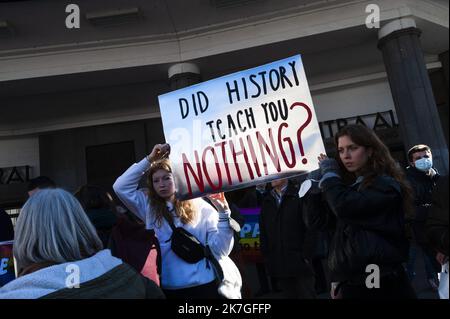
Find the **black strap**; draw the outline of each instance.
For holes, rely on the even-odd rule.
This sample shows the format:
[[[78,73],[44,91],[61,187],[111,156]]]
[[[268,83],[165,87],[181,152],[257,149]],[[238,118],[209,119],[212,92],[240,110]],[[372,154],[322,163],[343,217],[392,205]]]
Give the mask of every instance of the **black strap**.
[[[176,230],[176,227],[172,219],[168,214],[174,210],[172,208],[172,210],[168,212],[164,211],[162,213],[163,218],[167,221],[172,230],[172,236],[168,237],[170,238],[164,242],[168,242],[171,241],[173,234]]]
[[[171,227],[172,231],[173,231],[177,228],[176,227],[172,219],[172,218],[167,214],[173,211],[173,208],[172,210],[168,212],[164,211],[163,211],[162,215],[164,219],[168,222],[170,227]]]
[[[203,248],[205,257],[207,260],[207,265],[208,269],[209,267],[208,261],[212,263],[217,272],[218,278],[219,276],[220,281],[222,281],[224,277],[223,271],[219,263],[213,254],[209,246],[209,245],[204,246],[204,245],[200,243],[200,244]],[[174,232],[176,228],[171,216],[168,216],[167,212],[165,211],[164,210],[162,215],[166,220],[169,224],[173,232]],[[167,241],[170,241],[171,237],[170,239]]]
[[[224,276],[221,266],[218,261],[213,254],[209,246],[210,245],[206,245],[205,250],[204,248],[205,254],[205,258],[212,263],[217,273],[218,278],[220,282],[223,280]]]

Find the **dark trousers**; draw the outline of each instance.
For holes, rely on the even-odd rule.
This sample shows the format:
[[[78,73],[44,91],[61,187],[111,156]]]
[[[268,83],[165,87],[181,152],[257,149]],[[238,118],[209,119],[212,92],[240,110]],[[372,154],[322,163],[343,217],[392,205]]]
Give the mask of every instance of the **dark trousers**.
[[[365,284],[355,284],[343,283],[338,286],[341,294],[342,299],[412,299],[417,299],[416,294],[404,270],[399,268],[395,273],[389,274],[380,278],[380,288],[367,288]]]
[[[167,299],[226,299],[218,293],[218,287],[215,281],[202,285],[192,287],[188,288],[178,289],[163,289],[164,294],[165,294]]]
[[[299,277],[277,277],[276,280],[278,287],[281,291],[280,296],[281,298],[292,299],[316,299],[315,280],[314,276],[301,276]]]

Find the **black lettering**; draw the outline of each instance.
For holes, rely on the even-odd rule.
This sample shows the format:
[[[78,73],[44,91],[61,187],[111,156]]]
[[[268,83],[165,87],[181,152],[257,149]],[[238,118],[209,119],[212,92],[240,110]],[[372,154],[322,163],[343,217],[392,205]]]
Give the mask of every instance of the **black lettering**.
[[[334,137],[333,128],[332,130],[332,125],[334,121],[335,120],[328,120],[330,121],[325,121],[322,123],[328,126],[328,128],[330,137]]]
[[[390,110],[389,113],[391,119],[392,127],[394,127],[398,126],[398,123],[396,123],[394,115],[393,110]]]
[[[280,67],[281,83],[283,90],[285,87],[285,80],[288,83],[291,88],[293,86],[289,79],[286,75],[286,69],[282,66],[280,66]]]
[[[321,122],[319,122],[319,127],[322,139],[323,140],[325,138],[323,130],[323,123]]]
[[[17,167],[13,167],[13,168],[5,184],[10,184],[10,182],[14,181],[21,182],[23,183],[24,181],[19,172],[17,169]],[[13,177],[16,176],[18,177]]]
[[[250,96],[253,98],[254,98],[258,97],[261,93],[261,89],[258,83],[254,80],[257,76],[253,74],[252,73],[249,78],[252,83],[254,84],[257,89],[257,93]]]
[[[208,125],[210,129],[211,133],[211,136],[214,142],[216,142],[214,131],[213,126],[212,128],[212,123],[215,121],[210,121],[206,122],[206,125]]]
[[[268,112],[267,107],[268,103],[263,103],[262,102],[261,107],[263,107],[265,115],[267,125],[268,124],[269,124]]]
[[[237,82],[238,81],[234,80],[234,89],[230,88],[230,85],[227,81],[226,83],[230,104],[233,104],[232,93],[235,93],[237,98],[237,101],[241,101],[240,100],[239,92]]]
[[[277,121],[278,117],[278,113],[276,107],[276,105],[272,102],[269,103],[269,108],[271,116],[271,117],[274,122]]]
[[[295,67],[295,61],[294,61],[287,63],[291,66],[294,78],[296,85],[297,87],[299,84],[299,82]]]
[[[252,107],[244,110],[247,120],[247,121],[249,128],[256,128],[255,120]]]
[[[246,127],[243,128],[240,121],[240,115],[244,114],[243,113],[242,109],[241,111],[240,109],[237,113],[237,120],[238,126],[241,132],[245,132],[246,131]]]
[[[231,130],[232,128],[236,136],[238,134],[236,128],[236,126],[231,116],[232,115],[227,115],[228,126],[229,132],[229,137],[233,136],[232,135],[232,132]]]
[[[245,99],[248,99],[248,93],[246,81],[244,77],[241,79],[243,84],[244,90],[244,95]]]
[[[285,99],[283,99],[283,105],[281,105],[281,101],[279,99],[278,102],[278,106],[280,117],[281,119],[286,120],[287,120],[288,116],[288,107],[287,103]]]
[[[199,103],[199,105],[200,113],[204,113],[207,109],[209,105],[209,102],[207,96],[204,92],[200,91],[198,93],[197,91],[197,96]],[[205,101],[206,105],[203,105],[202,101],[201,96],[204,98],[204,103]]]
[[[280,86],[280,76],[277,69],[271,69],[269,73],[269,82],[271,87],[273,91],[277,91]],[[273,74],[275,74],[276,79],[276,83],[274,85],[273,78]]]
[[[197,107],[196,103],[195,96],[196,95],[192,94],[192,99],[194,112],[197,117],[198,114]]]
[[[218,133],[219,136],[222,140],[226,138],[226,135],[221,133],[220,127],[219,126],[222,122],[219,118],[216,122],[216,125]]]
[[[179,101],[180,109],[182,117],[182,119],[184,119],[188,116],[189,112],[189,104],[186,98],[180,98]],[[186,109],[183,108],[183,104],[185,105]]]
[[[357,116],[356,119],[355,124],[359,124],[364,126],[367,127],[367,125],[363,120],[361,116]]]
[[[268,72],[264,71],[262,71],[257,74],[261,75],[261,77],[263,84],[263,94],[266,95],[267,93],[267,89],[265,75]]]
[[[337,119],[336,121],[338,131],[339,130],[344,127],[348,125],[346,124],[348,124],[346,119]]]
[[[377,112],[376,115],[376,117],[373,129],[374,131],[383,128],[389,128],[391,127],[387,121],[384,118],[381,113]]]

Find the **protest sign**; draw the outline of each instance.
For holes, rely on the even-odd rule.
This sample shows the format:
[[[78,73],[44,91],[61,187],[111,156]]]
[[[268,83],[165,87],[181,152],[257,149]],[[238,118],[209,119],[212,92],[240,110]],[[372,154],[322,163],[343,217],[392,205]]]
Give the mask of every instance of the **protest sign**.
[[[13,254],[13,241],[6,241],[4,242],[0,242],[0,287],[4,286],[7,283],[15,279],[14,263]]]
[[[241,247],[242,256],[243,255],[247,262],[261,262],[262,258],[260,254],[260,238],[259,223],[260,207],[255,207],[253,208],[241,208],[240,211],[241,215],[245,218],[245,222],[240,232],[240,238],[239,243]]]
[[[171,145],[170,159],[177,189],[177,197],[182,200],[201,196],[207,193],[213,193],[251,186],[281,178],[293,177],[318,168],[317,156],[325,151],[300,54],[292,57],[241,72],[231,74],[159,96],[160,108],[166,142]]]

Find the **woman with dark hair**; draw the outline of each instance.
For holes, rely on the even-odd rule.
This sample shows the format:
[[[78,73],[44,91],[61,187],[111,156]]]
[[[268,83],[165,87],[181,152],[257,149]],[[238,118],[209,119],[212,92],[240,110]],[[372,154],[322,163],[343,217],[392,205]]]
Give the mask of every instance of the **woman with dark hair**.
[[[84,185],[75,193],[75,197],[79,200],[90,220],[96,229],[98,235],[102,242],[104,247],[108,247],[112,230],[117,222],[117,213],[112,196],[107,191],[100,187],[95,185]]]
[[[233,246],[233,231],[229,224],[230,212],[226,199],[220,200],[214,197],[209,198],[215,209],[203,199],[199,198],[191,200],[179,201],[175,196],[176,189],[168,156],[170,152],[169,144],[156,144],[149,155],[138,163],[134,164],[121,176],[116,180],[113,187],[120,200],[126,205],[129,210],[145,221],[147,229],[154,229],[161,246],[162,264],[162,272],[161,285],[167,297],[172,298],[190,299],[197,298],[222,298],[218,291],[219,287],[215,279],[214,269],[206,258],[200,258],[196,261],[187,261],[177,254],[172,248],[173,231],[171,226],[180,227],[195,237],[202,245],[209,245],[215,257],[228,256]],[[140,179],[148,170],[148,194],[137,189]]]
[[[12,222],[10,216],[4,210],[0,208],[0,242],[13,240],[14,236],[14,230]]]
[[[402,171],[390,154],[388,149],[370,129],[360,125],[351,125],[343,128],[335,136],[335,143],[337,151],[337,159],[329,158],[323,154],[318,157],[320,169],[310,173],[309,177],[319,182],[312,185],[305,198],[305,221],[308,226],[330,231],[333,236],[330,246],[328,261],[333,283],[331,294],[333,298],[358,299],[356,298],[373,299],[416,298],[415,294],[405,273],[402,263],[406,262],[408,257],[408,243],[405,233],[405,215],[412,210],[412,199],[411,190],[404,177]]]

